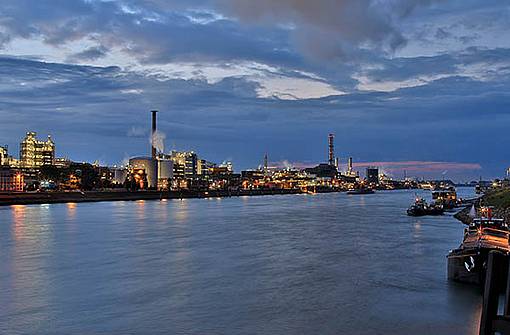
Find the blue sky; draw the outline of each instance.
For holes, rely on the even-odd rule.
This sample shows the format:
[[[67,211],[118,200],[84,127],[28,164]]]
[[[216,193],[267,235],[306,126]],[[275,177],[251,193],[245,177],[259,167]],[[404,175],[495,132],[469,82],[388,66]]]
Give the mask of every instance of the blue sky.
[[[43,136],[51,133],[56,140],[58,154],[80,161],[99,161],[109,164],[120,163],[128,157],[148,153],[149,109],[159,109],[159,128],[166,136],[166,149],[196,150],[202,157],[215,161],[233,160],[236,169],[257,167],[267,151],[271,161],[281,164],[308,165],[326,160],[327,133],[335,133],[337,154],[344,162],[349,155],[359,162],[379,162],[390,173],[400,176],[404,168],[417,176],[463,179],[502,176],[509,162],[507,157],[510,97],[510,3],[506,1],[476,0],[198,0],[194,1],[134,0],[105,1],[95,0],[0,0],[0,140],[16,155],[19,141],[27,130],[35,130]]]

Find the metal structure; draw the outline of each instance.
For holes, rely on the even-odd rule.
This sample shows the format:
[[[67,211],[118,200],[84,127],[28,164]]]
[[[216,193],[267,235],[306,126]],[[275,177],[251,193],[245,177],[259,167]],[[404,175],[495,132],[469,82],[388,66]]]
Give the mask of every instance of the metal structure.
[[[152,125],[151,142],[152,158],[154,161],[157,157],[157,151],[154,141],[155,143],[155,137],[157,129],[157,115],[158,111],[154,110],[152,112],[151,110],[152,118]]]
[[[334,144],[334,134],[329,134],[328,139],[328,144],[329,150],[328,161],[329,165],[330,165],[334,166],[335,164]]]

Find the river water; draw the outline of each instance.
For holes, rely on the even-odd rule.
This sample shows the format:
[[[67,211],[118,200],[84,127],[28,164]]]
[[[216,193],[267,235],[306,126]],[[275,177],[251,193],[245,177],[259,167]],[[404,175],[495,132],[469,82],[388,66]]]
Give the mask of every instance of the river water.
[[[477,334],[481,304],[480,291],[473,287],[448,282],[446,278],[446,253],[461,242],[463,226],[451,216],[415,218],[406,216],[405,211],[414,198],[415,191],[392,191],[360,196],[342,194],[298,195],[157,201],[117,202],[0,207],[0,334],[414,334]]]

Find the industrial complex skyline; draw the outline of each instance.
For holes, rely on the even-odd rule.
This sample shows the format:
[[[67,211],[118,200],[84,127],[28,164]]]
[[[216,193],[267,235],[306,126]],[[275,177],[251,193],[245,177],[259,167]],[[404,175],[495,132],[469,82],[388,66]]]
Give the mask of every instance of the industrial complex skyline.
[[[149,1],[141,0],[13,1],[2,1],[0,28],[0,117],[8,122],[0,122],[0,144],[17,150],[18,140],[31,130],[51,135],[59,142],[58,154],[79,161],[99,161],[105,164],[117,164],[145,151],[150,134],[146,126],[146,110],[159,109],[159,128],[167,150],[197,151],[212,161],[233,161],[240,170],[258,166],[267,152],[273,163],[309,166],[325,161],[324,134],[335,133],[338,156],[343,164],[352,155],[356,164],[377,165],[400,177],[405,170],[427,178],[447,177],[458,180],[501,177],[509,163],[504,153],[510,142],[507,134],[510,74],[509,8],[507,2],[466,0],[434,1],[427,0],[365,1],[350,0],[305,2],[296,0],[251,2],[243,0]]]

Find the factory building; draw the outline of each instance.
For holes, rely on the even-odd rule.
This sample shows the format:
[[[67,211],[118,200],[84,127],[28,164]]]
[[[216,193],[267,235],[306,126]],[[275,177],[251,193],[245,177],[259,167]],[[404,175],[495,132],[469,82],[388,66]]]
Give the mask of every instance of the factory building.
[[[128,176],[128,169],[123,167],[118,167],[114,166],[111,170],[112,174],[112,180],[111,180],[113,185],[123,185],[125,182]]]
[[[233,173],[234,171],[233,165],[231,161],[225,161],[221,163],[219,166],[219,168],[225,168],[229,173]]]
[[[55,158],[55,145],[53,141],[49,135],[47,141],[38,140],[35,132],[28,132],[23,140],[20,145],[20,163],[22,167],[27,168],[39,168],[46,165],[53,165]]]
[[[367,167],[366,172],[366,179],[368,183],[373,184],[379,184],[379,169],[376,167]]]
[[[307,168],[304,170],[307,174],[315,176],[318,178],[332,178],[330,179],[336,178],[338,173],[336,167],[333,165],[323,163],[311,168]]]
[[[0,168],[0,191],[5,192],[22,192],[24,189],[24,178],[23,174],[19,171],[14,169],[6,168]]]
[[[158,151],[155,144],[155,136],[157,129],[157,111],[151,111],[152,117],[152,130],[151,153],[151,157],[135,157],[130,159],[128,169],[116,168],[113,171],[113,182],[117,184],[121,184],[127,179],[139,189],[170,189],[172,180],[174,178],[176,166],[173,155],[166,155]],[[179,173],[185,174],[187,170],[188,158],[186,155],[177,155],[179,163],[183,163],[177,167]],[[195,160],[193,166],[196,172],[196,155],[193,153]]]
[[[212,168],[213,170],[216,166],[216,164],[203,159],[201,159],[198,161],[198,165],[197,174],[203,176],[211,174]]]
[[[171,184],[173,177],[173,171],[174,165],[172,160],[168,159],[162,159],[162,158],[157,160],[157,166],[158,183],[157,188],[160,189],[166,190],[170,189],[172,184]]]
[[[134,157],[129,160],[129,165],[130,167],[132,180],[137,184],[139,188],[144,189],[157,187],[158,177],[157,162],[150,157]]]
[[[202,169],[197,154],[193,152],[188,152],[172,151],[169,157],[173,164],[173,170],[174,178],[179,179],[183,179],[192,178],[196,177],[199,173],[199,169]]]
[[[55,158],[54,162],[54,166],[58,168],[62,168],[63,169],[68,168],[71,166],[71,162],[72,163],[70,159],[65,157],[60,157],[62,158]]]
[[[8,161],[8,152],[7,147],[4,147],[0,146],[0,166],[4,166],[7,165]]]

